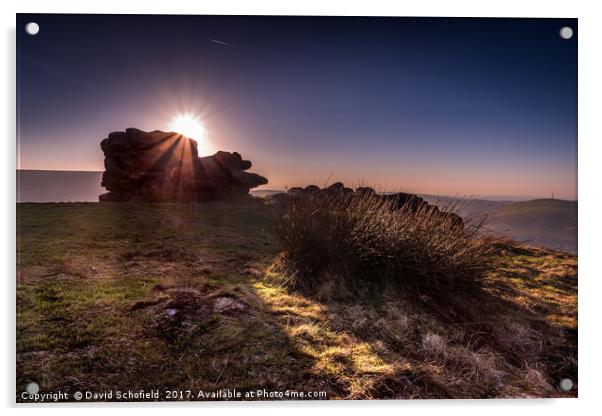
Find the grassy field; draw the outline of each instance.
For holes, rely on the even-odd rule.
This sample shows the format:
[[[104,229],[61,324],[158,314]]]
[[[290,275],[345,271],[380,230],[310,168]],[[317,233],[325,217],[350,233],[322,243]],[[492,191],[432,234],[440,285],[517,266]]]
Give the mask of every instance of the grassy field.
[[[357,297],[331,286],[311,296],[288,288],[279,274],[278,257],[281,250],[273,229],[273,209],[256,200],[245,203],[163,204],[107,203],[19,204],[17,208],[17,401],[26,384],[35,380],[43,391],[170,390],[212,391],[219,389],[290,391],[285,399],[298,398],[295,392],[324,392],[327,399],[414,398],[571,397],[577,396],[577,258],[569,254],[496,242],[496,269],[488,275],[483,297],[466,300],[466,308],[478,308],[480,319],[468,321],[450,311],[432,309],[427,295],[417,300],[392,289]],[[572,378],[576,388],[562,393],[557,386],[564,377]]]

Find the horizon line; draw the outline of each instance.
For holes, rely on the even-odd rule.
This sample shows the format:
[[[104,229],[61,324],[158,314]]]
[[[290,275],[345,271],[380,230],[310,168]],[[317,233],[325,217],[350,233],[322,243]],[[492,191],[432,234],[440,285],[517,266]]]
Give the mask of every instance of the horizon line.
[[[571,201],[578,201],[578,197],[567,197],[561,196],[553,198],[549,196],[541,196],[531,195],[527,196],[513,195],[473,195],[475,194],[460,196],[457,194],[453,195],[445,194],[415,192],[406,192],[421,196],[467,199],[482,200],[492,200],[491,198],[496,201],[513,201],[513,202],[530,200],[545,199]],[[50,169],[21,169],[17,168],[16,171],[53,172],[62,172],[67,173],[71,172],[92,173],[102,174],[105,171],[99,170],[72,170]],[[251,189],[250,192],[285,192],[293,186],[282,189],[275,188],[263,189]],[[385,191],[384,193],[395,193],[395,191]]]

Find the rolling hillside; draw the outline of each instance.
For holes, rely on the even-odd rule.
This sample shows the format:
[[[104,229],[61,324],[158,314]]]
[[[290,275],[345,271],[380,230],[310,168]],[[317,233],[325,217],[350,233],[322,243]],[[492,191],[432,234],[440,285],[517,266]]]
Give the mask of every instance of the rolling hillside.
[[[489,226],[493,232],[499,233],[518,241],[527,243],[531,245],[542,246],[573,253],[577,253],[577,201],[571,201],[551,199],[539,199],[530,201],[516,202],[506,204],[492,211]]]

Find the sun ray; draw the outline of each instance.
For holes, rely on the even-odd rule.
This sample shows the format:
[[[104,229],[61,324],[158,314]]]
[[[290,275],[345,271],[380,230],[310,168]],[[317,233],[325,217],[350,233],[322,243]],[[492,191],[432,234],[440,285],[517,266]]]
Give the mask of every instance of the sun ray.
[[[205,129],[203,124],[198,117],[191,113],[182,113],[175,116],[172,120],[168,128],[173,131],[181,134],[187,137],[195,140],[200,141],[204,140],[205,133]]]

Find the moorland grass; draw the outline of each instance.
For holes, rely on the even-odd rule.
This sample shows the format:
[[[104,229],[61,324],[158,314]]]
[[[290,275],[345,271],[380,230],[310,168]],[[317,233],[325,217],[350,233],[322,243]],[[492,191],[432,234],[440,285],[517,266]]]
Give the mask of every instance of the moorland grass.
[[[43,391],[113,390],[163,388],[198,391],[220,389],[300,391],[324,391],[330,399],[526,397],[576,396],[576,389],[565,393],[556,388],[560,378],[568,377],[577,383],[577,262],[573,255],[507,243],[492,247],[497,266],[486,272],[479,283],[484,297],[465,300],[465,314],[439,313],[427,295],[419,298],[393,286],[385,290],[345,293],[345,285],[332,285],[309,293],[283,283],[290,277],[281,266],[283,247],[273,226],[273,217],[285,214],[257,199],[242,203],[172,204],[115,203],[103,204],[18,204],[17,242],[17,401],[27,382],[36,381]],[[244,307],[224,312],[215,310],[216,299],[234,299]],[[173,318],[168,310],[178,310]]]
[[[425,203],[417,209],[409,202],[397,209],[392,199],[384,199],[372,193],[324,193],[301,198],[289,199],[285,214],[277,222],[277,233],[283,248],[282,262],[291,270],[295,277],[288,283],[314,290],[327,284],[332,278],[342,277],[349,285],[360,286],[376,282],[402,287],[406,290],[416,290],[423,295],[437,298],[470,296],[480,289],[483,278],[493,267],[490,244],[480,235],[482,221],[466,221],[459,225],[455,218]]]

